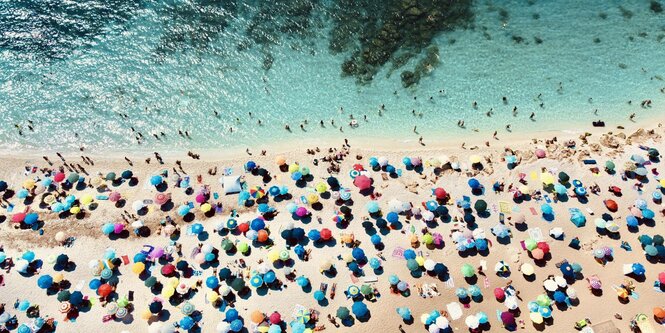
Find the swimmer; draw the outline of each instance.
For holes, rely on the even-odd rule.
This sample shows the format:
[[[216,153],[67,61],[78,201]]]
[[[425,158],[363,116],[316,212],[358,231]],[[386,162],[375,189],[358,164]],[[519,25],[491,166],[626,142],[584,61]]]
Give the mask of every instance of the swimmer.
[[[505,106],[508,102],[507,98],[505,95],[504,97],[503,95],[502,100]]]
[[[634,121],[634,118],[637,116],[635,115],[637,114],[633,113],[629,116],[629,120],[632,121]]]
[[[414,133],[418,134],[417,131],[417,126],[414,126],[413,131]]]
[[[535,112],[532,112],[529,118],[532,120],[534,120],[535,116]]]
[[[320,120],[320,125],[323,129],[325,126],[323,120]]]
[[[290,132],[291,132],[291,129],[289,125],[287,123],[284,128],[286,129],[284,130],[286,130]]]
[[[507,124],[505,128],[506,128],[506,130],[510,132],[511,130],[511,125],[509,124]]]
[[[477,109],[478,105],[476,101],[475,100],[472,104],[472,107],[475,109]]]

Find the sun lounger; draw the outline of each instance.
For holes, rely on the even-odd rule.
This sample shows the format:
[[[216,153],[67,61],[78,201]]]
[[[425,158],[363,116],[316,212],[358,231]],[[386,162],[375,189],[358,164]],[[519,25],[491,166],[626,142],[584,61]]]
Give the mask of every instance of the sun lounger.
[[[451,302],[446,305],[446,309],[452,320],[456,320],[462,317],[463,312],[461,307],[459,303],[457,302]]]

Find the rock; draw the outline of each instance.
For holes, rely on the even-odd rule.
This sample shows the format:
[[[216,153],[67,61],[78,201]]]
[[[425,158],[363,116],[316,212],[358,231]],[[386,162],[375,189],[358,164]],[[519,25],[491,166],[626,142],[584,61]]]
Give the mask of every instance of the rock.
[[[600,143],[601,145],[610,148],[614,149],[619,148],[620,144],[616,137],[610,135],[604,134],[601,136]]]
[[[411,7],[406,11],[406,15],[408,16],[412,16],[416,17],[421,15],[422,13],[422,11],[417,7]]]
[[[403,71],[401,74],[402,85],[406,88],[409,87],[417,82],[417,78],[414,72],[408,71]]]
[[[663,8],[661,4],[658,1],[652,0],[650,4],[650,8],[653,12],[657,13],[661,13],[663,12]]]

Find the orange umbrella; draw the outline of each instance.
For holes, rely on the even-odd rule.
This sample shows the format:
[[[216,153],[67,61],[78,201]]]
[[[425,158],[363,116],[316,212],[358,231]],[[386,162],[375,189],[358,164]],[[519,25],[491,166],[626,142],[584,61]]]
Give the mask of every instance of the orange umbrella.
[[[618,205],[615,200],[609,199],[604,201],[605,205],[608,210],[612,212],[616,212],[618,209]]]
[[[265,318],[265,315],[261,312],[257,310],[256,310],[252,312],[251,317],[252,322],[257,323],[257,324],[262,322]]]
[[[654,307],[653,312],[654,316],[658,319],[661,320],[665,319],[665,309],[664,309],[661,307]]]

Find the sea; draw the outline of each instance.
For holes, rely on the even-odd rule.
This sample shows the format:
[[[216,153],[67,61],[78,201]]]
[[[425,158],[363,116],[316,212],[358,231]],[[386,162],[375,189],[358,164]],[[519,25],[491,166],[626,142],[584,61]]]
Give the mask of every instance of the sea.
[[[290,0],[278,1],[158,0],[0,0],[0,150],[114,150],[119,151],[207,149],[254,147],[274,143],[332,139],[395,140],[414,141],[422,136],[427,142],[453,140],[467,136],[546,131],[584,130],[600,119],[610,126],[621,125],[634,112],[636,120],[663,118],[665,95],[665,0]]]

